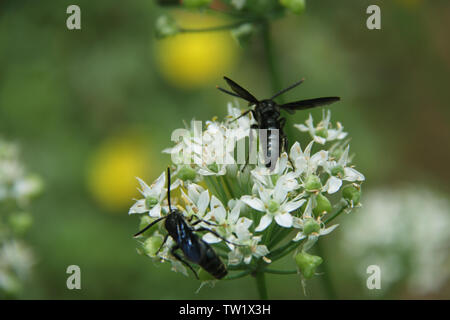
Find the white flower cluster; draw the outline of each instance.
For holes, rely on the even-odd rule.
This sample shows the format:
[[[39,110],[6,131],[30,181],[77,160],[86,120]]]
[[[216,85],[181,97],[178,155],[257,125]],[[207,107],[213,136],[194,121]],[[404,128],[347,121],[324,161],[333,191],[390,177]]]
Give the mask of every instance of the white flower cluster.
[[[31,198],[39,193],[43,187],[41,181],[37,176],[30,175],[26,172],[19,158],[17,147],[13,144],[0,140],[0,296],[13,297],[19,293],[22,288],[23,282],[28,278],[33,262],[33,258],[30,249],[19,238],[26,230],[31,225],[32,219],[27,209]]]
[[[246,156],[239,153],[239,147],[255,133],[250,128],[255,122],[251,115],[238,118],[242,111],[229,103],[227,119],[222,122],[215,120],[206,122],[206,128],[193,124],[192,128],[180,129],[186,131],[172,148],[163,151],[172,155],[172,159],[183,159],[187,161],[174,164],[171,204],[182,211],[188,223],[200,220],[193,228],[209,228],[221,237],[207,232],[202,234],[202,240],[214,245],[214,249],[230,265],[249,265],[263,261],[269,264],[273,258],[270,253],[280,247],[280,242],[287,239],[300,245],[300,240],[307,239],[303,245],[303,250],[308,250],[317,241],[318,237],[330,233],[336,226],[326,226],[326,215],[344,208],[349,211],[359,203],[360,186],[365,177],[351,165],[348,142],[342,141],[346,136],[341,125],[336,129],[330,128],[330,114],[319,124],[320,128],[313,128],[311,115],[307,122],[309,131],[315,139],[303,149],[297,141],[287,150],[282,151],[273,169],[267,168],[259,152],[256,163],[245,162]],[[139,179],[142,197],[129,210],[129,214],[143,214],[141,228],[155,219],[168,214],[166,177],[164,173],[150,186]],[[176,270],[185,272],[184,267],[170,255],[170,247],[174,242],[168,242],[159,250],[165,231],[161,223],[158,230],[149,231],[142,236],[143,252],[149,256],[171,261]],[[324,148],[327,141],[333,141],[334,145]],[[333,205],[330,199],[331,194],[340,196],[333,196]],[[295,236],[290,236],[291,231],[296,231]],[[316,138],[320,132],[322,139]],[[320,149],[313,152],[314,147]]]
[[[450,278],[450,202],[446,196],[423,186],[412,186],[374,190],[367,193],[365,197],[364,207],[358,215],[346,222],[345,228],[351,231],[342,234],[342,248],[355,263],[348,264],[354,266],[361,279],[367,279],[366,267],[370,265],[377,265],[381,268],[382,282],[382,290],[388,291],[391,287],[405,284],[410,293],[418,296],[433,293],[446,286]]]
[[[19,160],[17,147],[13,144],[5,142],[0,140],[0,201],[4,201],[11,199],[21,204],[25,204],[30,198],[39,193],[42,187],[41,180],[36,176],[27,174],[22,164]]]

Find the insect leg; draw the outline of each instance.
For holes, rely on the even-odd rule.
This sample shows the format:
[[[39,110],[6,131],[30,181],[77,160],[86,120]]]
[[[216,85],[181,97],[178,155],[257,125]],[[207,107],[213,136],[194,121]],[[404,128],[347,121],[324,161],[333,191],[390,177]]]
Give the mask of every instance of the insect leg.
[[[209,225],[214,226],[218,226],[218,225],[208,221],[204,220],[200,218],[197,218],[198,220],[192,223],[191,222],[191,226],[194,226],[200,223],[201,222],[203,222]]]
[[[157,251],[156,251],[155,255],[159,255],[158,254],[164,245],[167,241],[169,234],[166,234],[161,245]]]
[[[188,267],[194,274],[197,280],[199,279],[197,273],[190,264],[183,259],[182,259],[180,255],[178,255],[175,251],[180,247],[177,245],[173,247],[170,252],[174,257]]]
[[[250,110],[247,110],[240,115],[240,116],[236,118],[231,121],[232,122],[236,121],[242,117],[253,111],[254,110],[248,109]]]
[[[249,149],[247,154],[245,163],[243,167],[241,168],[240,172],[243,172],[249,163],[250,154],[252,151],[253,140],[253,136],[250,132],[249,139]],[[251,125],[250,129],[259,129],[258,125],[256,124],[252,124],[254,125]],[[253,113],[251,114],[254,114],[254,110],[249,110]]]
[[[202,227],[194,231],[204,231],[212,233],[212,234],[226,242],[236,246],[245,246],[243,245],[234,243],[226,239],[213,230],[206,228]]]
[[[294,163],[293,162],[287,150],[288,150],[288,139],[286,135],[284,133],[282,137],[281,136],[282,142],[282,152],[285,151],[288,153],[288,160],[294,169],[295,169]]]

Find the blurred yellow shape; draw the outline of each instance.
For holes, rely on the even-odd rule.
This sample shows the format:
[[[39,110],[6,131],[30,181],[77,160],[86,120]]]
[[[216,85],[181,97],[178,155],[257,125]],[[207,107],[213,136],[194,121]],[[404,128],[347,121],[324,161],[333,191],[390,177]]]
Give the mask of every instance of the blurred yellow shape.
[[[111,138],[102,144],[94,154],[88,167],[87,183],[90,192],[98,204],[108,211],[115,212],[122,212],[127,209],[134,203],[133,198],[139,198],[139,193],[137,190],[138,184],[136,177],[146,178],[151,174],[150,169],[150,161],[149,156],[146,150],[150,150],[149,144],[144,144],[140,139],[133,135],[128,135],[116,138]]]
[[[229,30],[217,32],[191,33],[184,33],[156,41],[156,55],[157,63],[162,74],[170,83],[178,87],[185,88],[192,88],[202,86],[218,79],[229,72],[237,57],[237,44],[232,40]],[[225,20],[199,13],[177,13],[173,15],[177,22],[182,28],[193,29],[213,27],[225,25],[229,23]]]

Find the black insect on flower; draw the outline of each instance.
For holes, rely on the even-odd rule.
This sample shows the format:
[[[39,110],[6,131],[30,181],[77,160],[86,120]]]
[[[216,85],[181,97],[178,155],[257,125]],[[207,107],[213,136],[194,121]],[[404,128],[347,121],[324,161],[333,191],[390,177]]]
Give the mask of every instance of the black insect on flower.
[[[330,104],[339,101],[340,97],[325,97],[296,101],[279,105],[273,100],[279,96],[301,84],[305,80],[303,79],[280,91],[269,99],[259,100],[252,95],[252,94],[232,80],[224,76],[224,78],[232,90],[232,92],[219,87],[218,89],[228,94],[245,100],[249,103],[249,107],[256,106],[252,109],[249,109],[240,115],[236,120],[246,115],[251,112],[257,123],[250,128],[255,129],[265,129],[267,133],[267,140],[260,136],[264,154],[266,167],[272,167],[275,163],[281,152],[287,151],[288,147],[288,142],[287,137],[283,130],[287,118],[281,117],[281,108],[292,114],[298,110],[302,110]]]

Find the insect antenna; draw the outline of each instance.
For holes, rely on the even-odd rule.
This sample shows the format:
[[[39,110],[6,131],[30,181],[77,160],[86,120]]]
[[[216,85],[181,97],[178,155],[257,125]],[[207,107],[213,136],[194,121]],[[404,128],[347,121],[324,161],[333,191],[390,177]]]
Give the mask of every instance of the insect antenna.
[[[288,91],[294,88],[299,85],[303,82],[304,82],[305,79],[301,79],[301,80],[288,87],[284,89],[283,89],[277,93],[272,97],[269,99],[272,100]]]
[[[167,216],[165,216],[160,218],[159,218],[151,223],[143,229],[134,235],[134,237],[136,237],[143,233],[153,226],[154,225],[162,220],[167,218]]]

